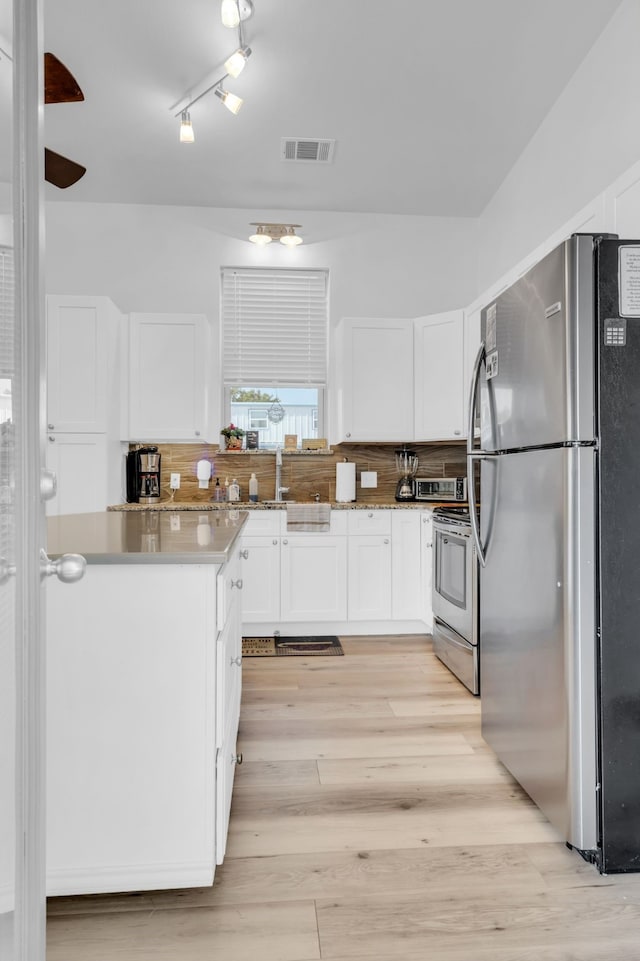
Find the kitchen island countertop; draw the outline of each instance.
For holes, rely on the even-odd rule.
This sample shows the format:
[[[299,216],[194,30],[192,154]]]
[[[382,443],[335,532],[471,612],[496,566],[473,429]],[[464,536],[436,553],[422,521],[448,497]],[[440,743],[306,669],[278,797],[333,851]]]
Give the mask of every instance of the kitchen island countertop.
[[[205,513],[206,507],[195,510],[177,510],[174,504],[169,514],[165,511],[112,511],[52,516],[47,520],[47,553],[53,560],[65,553],[79,553],[91,564],[224,564],[248,516],[247,511],[235,509],[217,513]]]

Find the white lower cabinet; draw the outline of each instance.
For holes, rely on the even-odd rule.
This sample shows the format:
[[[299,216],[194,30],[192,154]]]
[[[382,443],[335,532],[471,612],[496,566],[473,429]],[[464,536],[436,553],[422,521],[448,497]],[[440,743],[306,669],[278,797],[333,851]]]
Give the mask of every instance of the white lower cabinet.
[[[421,595],[423,606],[422,617],[429,631],[432,632],[433,624],[432,593],[433,567],[433,511],[421,511],[420,554],[420,563],[422,590]]]
[[[401,509],[392,512],[391,524],[392,534],[392,618],[397,619],[424,619],[424,595],[426,588],[421,567],[421,522],[424,512],[413,509]]]
[[[271,535],[245,535],[242,542],[244,555],[243,570],[243,620],[247,622],[278,621],[280,617],[280,587],[281,583],[280,566],[280,533]]]
[[[241,636],[242,571],[237,550],[225,567],[201,564],[91,564],[82,581],[70,587],[52,578],[47,581],[47,893],[53,896],[210,885],[225,850],[234,773],[242,677]]]
[[[218,604],[219,622],[223,622],[217,639],[216,688],[217,716],[216,721],[216,794],[215,807],[216,817],[215,842],[216,864],[221,864],[225,855],[235,771],[237,763],[241,760],[237,751],[237,742],[242,684],[241,596],[244,586],[239,551],[218,574]],[[220,609],[225,611],[224,618],[220,618]]]
[[[347,548],[345,536],[313,533],[308,535],[294,534],[282,538],[281,559],[281,621],[321,621],[344,620],[347,615]]]
[[[431,510],[402,509],[392,510],[382,508],[369,510],[340,510],[332,512],[331,533],[286,534],[286,511],[256,512],[250,515],[243,541],[243,615],[244,633],[250,633],[250,625],[258,625],[257,630],[272,633],[294,623],[312,631],[314,622],[333,622],[332,629],[364,634],[368,628],[389,634],[403,625],[403,630],[418,631],[431,626],[430,600],[431,596],[430,554],[424,546],[423,521],[431,522]]]
[[[389,535],[350,535],[348,541],[348,620],[388,620],[391,616],[391,598],[392,560],[391,539]]]

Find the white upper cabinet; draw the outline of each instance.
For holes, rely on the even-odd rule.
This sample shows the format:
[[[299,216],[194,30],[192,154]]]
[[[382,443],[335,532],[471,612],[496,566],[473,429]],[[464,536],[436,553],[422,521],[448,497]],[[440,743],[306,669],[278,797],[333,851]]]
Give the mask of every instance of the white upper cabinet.
[[[129,418],[127,438],[132,441],[196,441],[205,439],[208,427],[209,386],[206,378],[215,368],[209,356],[206,316],[199,314],[131,313],[130,318],[129,357]]]
[[[118,358],[119,342],[123,318],[113,303],[106,297],[48,295],[46,303],[47,355],[47,423],[49,431],[68,433],[103,433],[107,431],[110,407],[118,404],[120,399]]]
[[[342,324],[343,367],[341,409],[342,415],[338,441],[400,441],[413,439],[413,322],[409,319],[381,319],[347,318]]]
[[[465,437],[464,326],[463,310],[457,310],[415,319],[344,319],[342,326],[342,388],[339,400],[341,419],[337,442],[350,441],[355,442],[370,441],[387,442],[461,440]]]
[[[464,438],[463,365],[463,311],[458,310],[419,318],[415,322],[414,376],[415,380],[415,427],[414,440],[427,442],[449,439],[460,439]]]

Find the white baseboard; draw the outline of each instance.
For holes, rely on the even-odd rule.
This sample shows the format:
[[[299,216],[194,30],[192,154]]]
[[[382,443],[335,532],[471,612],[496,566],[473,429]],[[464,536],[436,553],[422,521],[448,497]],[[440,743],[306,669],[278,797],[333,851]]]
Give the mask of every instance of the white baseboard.
[[[204,862],[166,863],[145,865],[89,866],[79,869],[49,869],[47,873],[46,896],[62,896],[109,893],[161,889],[200,887],[212,886],[215,868],[212,860]]]

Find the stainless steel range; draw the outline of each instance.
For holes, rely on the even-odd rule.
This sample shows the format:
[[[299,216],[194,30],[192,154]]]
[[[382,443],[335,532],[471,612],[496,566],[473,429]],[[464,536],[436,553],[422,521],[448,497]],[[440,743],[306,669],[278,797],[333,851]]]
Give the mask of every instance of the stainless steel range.
[[[434,652],[474,695],[480,694],[478,638],[478,565],[469,512],[465,507],[441,507],[434,510],[433,612],[434,616],[433,639]]]

